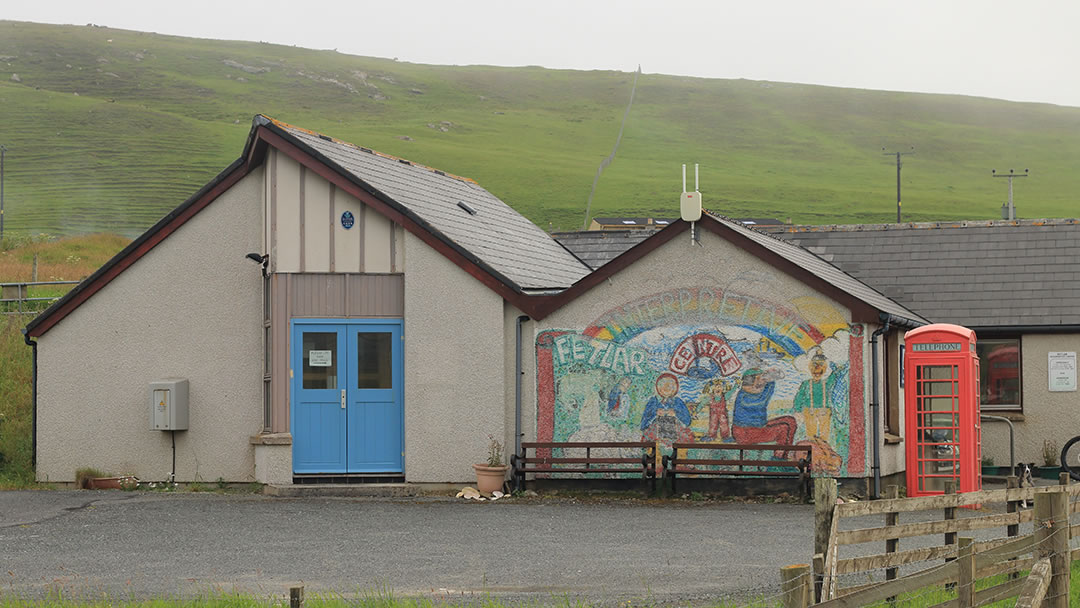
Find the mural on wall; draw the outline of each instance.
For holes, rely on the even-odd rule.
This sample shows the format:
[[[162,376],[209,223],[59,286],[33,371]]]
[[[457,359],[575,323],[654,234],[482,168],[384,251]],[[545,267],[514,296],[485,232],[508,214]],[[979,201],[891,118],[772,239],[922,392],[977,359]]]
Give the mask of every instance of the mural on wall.
[[[814,471],[839,476],[857,475],[864,471],[862,352],[862,326],[847,324],[843,311],[818,298],[796,298],[781,305],[719,288],[693,287],[661,292],[609,310],[584,329],[542,331],[537,338],[538,378],[538,441],[655,441],[667,447],[676,442],[712,442],[797,444],[813,446]],[[787,458],[783,451],[774,451],[772,458]]]

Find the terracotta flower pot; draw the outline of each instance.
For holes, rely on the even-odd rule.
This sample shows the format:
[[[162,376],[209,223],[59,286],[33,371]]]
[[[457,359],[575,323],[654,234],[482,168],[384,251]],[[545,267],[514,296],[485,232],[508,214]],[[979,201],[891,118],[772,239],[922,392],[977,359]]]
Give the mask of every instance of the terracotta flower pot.
[[[491,466],[480,464],[474,464],[473,467],[476,472],[477,478],[477,490],[482,494],[490,495],[493,491],[501,491],[505,480],[506,473],[509,469],[509,465]]]
[[[90,478],[88,482],[88,489],[96,490],[113,489],[120,489],[120,477],[97,477],[93,478]]]
[[[89,478],[87,481],[87,489],[97,490],[114,489],[132,489],[137,487],[138,482],[136,478],[129,476],[123,476],[119,477],[101,477]]]

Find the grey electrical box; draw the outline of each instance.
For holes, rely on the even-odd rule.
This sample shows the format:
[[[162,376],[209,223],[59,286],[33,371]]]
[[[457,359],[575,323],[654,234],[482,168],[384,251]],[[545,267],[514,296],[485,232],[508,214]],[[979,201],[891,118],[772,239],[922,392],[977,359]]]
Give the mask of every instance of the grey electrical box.
[[[150,383],[150,403],[151,407],[150,420],[152,430],[187,430],[189,421],[189,383],[187,379],[181,378],[166,378]]]

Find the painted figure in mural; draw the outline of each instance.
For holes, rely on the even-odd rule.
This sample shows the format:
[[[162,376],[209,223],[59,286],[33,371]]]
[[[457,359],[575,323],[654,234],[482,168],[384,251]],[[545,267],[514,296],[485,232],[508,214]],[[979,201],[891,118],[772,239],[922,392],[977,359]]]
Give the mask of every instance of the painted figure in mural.
[[[692,416],[684,400],[677,396],[679,388],[678,379],[672,373],[663,373],[657,379],[655,385],[656,395],[649,400],[642,415],[641,428],[643,439],[662,442],[668,444],[678,441],[693,441],[693,435],[689,427],[692,422]]]
[[[629,390],[632,384],[632,379],[628,376],[621,379],[615,387],[611,389],[607,396],[607,413],[609,418],[621,419],[626,417],[630,408]]]
[[[706,383],[702,391],[702,401],[708,404],[709,420],[708,432],[704,438],[714,442],[719,434],[720,439],[726,440],[730,438],[731,434],[727,410],[727,404],[725,395],[726,387],[723,378],[714,378]]]
[[[836,369],[830,369],[830,365],[821,347],[813,347],[809,366],[810,378],[802,382],[794,399],[794,409],[803,413],[805,431],[808,439],[817,439],[828,445],[831,431],[832,411],[834,405],[832,395],[839,374]]]
[[[732,435],[737,443],[775,443],[787,445],[792,444],[797,426],[795,418],[791,416],[784,416],[768,419],[768,405],[775,390],[775,383],[779,376],[779,371],[772,370],[765,371],[758,367],[753,367],[745,371],[742,376],[742,385],[736,398],[733,418]],[[780,450],[773,453],[776,459],[786,458],[786,451]]]

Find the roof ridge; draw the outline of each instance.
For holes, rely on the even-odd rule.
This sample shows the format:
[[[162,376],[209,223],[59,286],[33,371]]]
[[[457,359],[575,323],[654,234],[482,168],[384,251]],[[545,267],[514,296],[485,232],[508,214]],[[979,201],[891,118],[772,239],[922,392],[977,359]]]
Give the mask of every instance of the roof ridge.
[[[381,152],[349,142],[312,130],[287,123],[269,116],[261,115],[271,123],[278,127],[302,132],[339,145],[343,145],[351,148],[376,155],[387,159],[409,164],[411,166],[423,169],[438,175],[475,185],[480,185],[476,181],[470,178],[450,173],[400,157]]]
[[[951,221],[862,224],[793,225],[749,227],[763,233],[840,232],[884,232],[902,230],[954,229],[971,228],[1022,227],[1065,226],[1080,224],[1080,218],[1034,218],[1032,219],[1002,220],[965,220]]]

